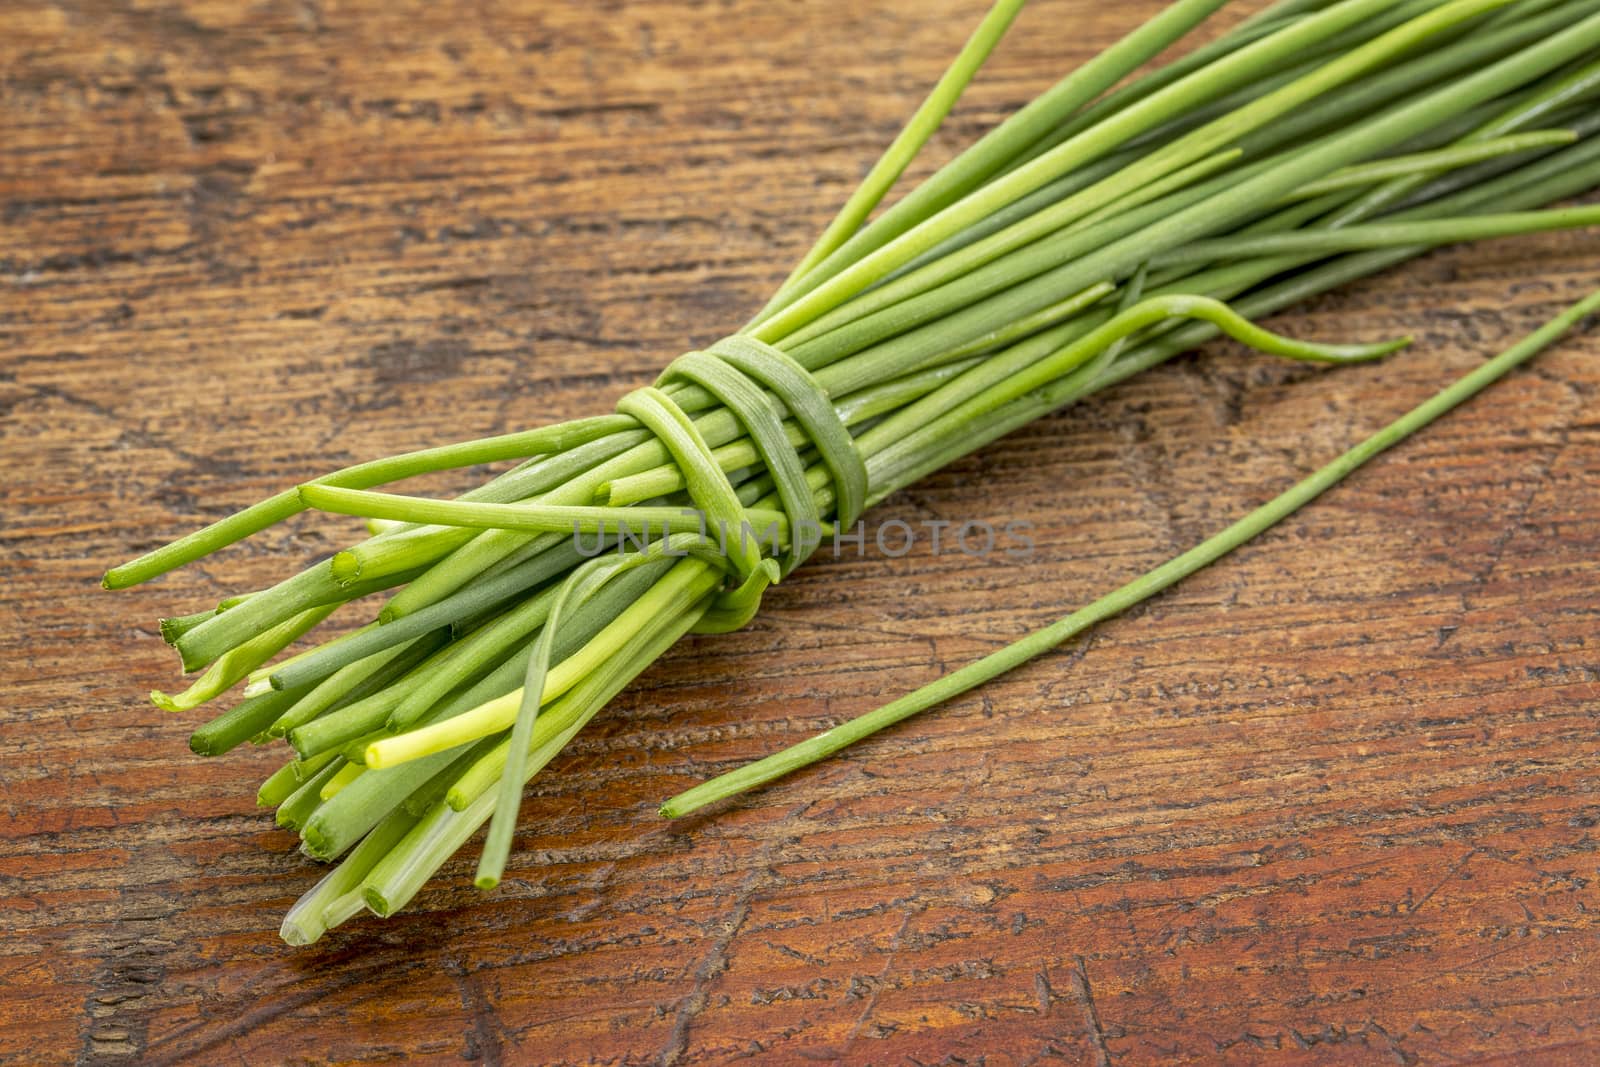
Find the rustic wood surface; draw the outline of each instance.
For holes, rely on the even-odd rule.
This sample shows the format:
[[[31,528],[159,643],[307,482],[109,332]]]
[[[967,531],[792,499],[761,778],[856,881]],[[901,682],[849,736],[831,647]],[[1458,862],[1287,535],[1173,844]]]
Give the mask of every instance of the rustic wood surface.
[[[0,690],[0,1063],[243,1062],[715,1063],[749,1056],[862,1063],[1594,1061],[1600,1054],[1600,777],[1600,333],[1570,341],[1247,549],[1072,648],[721,812],[668,825],[652,809],[673,791],[934,678],[1193,543],[1533,326],[1596,283],[1594,237],[1570,234],[1445,251],[1280,317],[1290,332],[1339,340],[1417,331],[1420,345],[1385,364],[1319,372],[1216,347],[1181,359],[1004,440],[879,507],[878,519],[1032,521],[1033,561],[932,554],[814,561],[741,634],[688,640],[641,680],[534,783],[504,888],[480,896],[460,856],[396,920],[359,920],[306,951],[278,942],[279,917],[318,874],[252,800],[279,752],[252,749],[208,762],[186,750],[194,718],[157,713],[143,695],[176,679],[152,621],[266,583],[354,534],[352,521],[308,517],[130,594],[97,589],[103,567],[335,463],[604,409],[674,354],[744,321],[896,129],[978,16],[979,0],[763,3],[77,2],[0,11]],[[939,158],[1158,6],[1057,0],[1031,8],[934,148]]]

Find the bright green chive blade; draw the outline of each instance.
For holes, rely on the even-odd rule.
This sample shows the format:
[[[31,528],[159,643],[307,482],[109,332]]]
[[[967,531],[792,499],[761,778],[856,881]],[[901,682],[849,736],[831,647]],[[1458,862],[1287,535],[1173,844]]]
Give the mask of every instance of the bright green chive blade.
[[[318,482],[352,488],[366,488],[433,472],[569,449],[615,430],[629,428],[628,421],[610,415],[534,430],[416,451],[356,465],[325,476]],[[133,586],[216,551],[294,515],[303,508],[297,491],[292,488],[107,572],[102,583],[107,590]]]
[[[1027,0],[997,0],[956,58],[898,136],[893,141],[775,295],[771,303],[778,305],[799,279],[853,235],[938,128]]]
[[[1198,265],[1214,261],[1289,254],[1331,255],[1343,252],[1418,245],[1430,246],[1600,225],[1600,205],[1564,209],[1449,218],[1418,222],[1360,224],[1327,230],[1321,229],[1199,241],[1153,258],[1152,266]]]

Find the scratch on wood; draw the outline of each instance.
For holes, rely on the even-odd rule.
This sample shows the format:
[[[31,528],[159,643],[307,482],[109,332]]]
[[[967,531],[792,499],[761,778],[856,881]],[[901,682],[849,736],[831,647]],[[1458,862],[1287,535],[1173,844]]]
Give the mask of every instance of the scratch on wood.
[[[1472,848],[1453,864],[1446,871],[1426,892],[1422,897],[1413,902],[1407,910],[1407,914],[1415,914],[1419,909],[1430,901],[1439,890],[1453,878],[1459,875],[1471,859],[1481,852],[1481,848]]]
[[[840,1056],[844,1056],[862,1033],[874,1014],[884,985],[900,952],[906,934],[917,911],[917,906],[913,903],[906,907],[901,922],[887,945],[883,963],[872,985],[871,991],[864,1006],[848,1036]]]
[[[1083,956],[1075,954],[1074,959],[1075,966],[1071,973],[1074,991],[1085,1014],[1089,1026],[1090,1036],[1096,1052],[1096,1062],[1102,1067],[1110,1067],[1112,1060],[1098,1011],[1091,989]]]
[[[465,1059],[491,1067],[498,1067],[503,1061],[504,1052],[500,1034],[502,1027],[491,1000],[486,996],[479,975],[465,962],[458,959],[450,962],[446,969],[459,987],[462,1008],[467,1012],[469,1027],[466,1033]]]
[[[723,931],[714,939],[708,952],[695,972],[693,986],[689,994],[680,1001],[667,1042],[656,1059],[659,1067],[668,1067],[679,1062],[687,1047],[690,1028],[694,1020],[708,1006],[708,986],[727,968],[730,949],[748,919],[752,899],[771,871],[763,866],[750,871],[739,889],[727,916],[719,922]]]

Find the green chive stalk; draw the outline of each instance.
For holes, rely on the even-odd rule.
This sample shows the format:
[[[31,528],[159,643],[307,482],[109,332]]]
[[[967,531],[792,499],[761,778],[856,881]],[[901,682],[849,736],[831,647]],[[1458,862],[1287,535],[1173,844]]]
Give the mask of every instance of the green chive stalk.
[[[196,729],[190,747],[203,756],[284,738],[293,754],[257,794],[314,859],[340,862],[288,914],[282,936],[303,945],[364,910],[384,917],[398,910],[487,822],[476,884],[492,889],[512,861],[520,792],[619,691],[688,632],[722,633],[748,623],[766,590],[870,506],[996,437],[1223,333],[1274,357],[1336,363],[1385,357],[1405,341],[1324,345],[1265,331],[1252,320],[1441,245],[1600,224],[1600,208],[1554,205],[1600,185],[1600,0],[1285,0],[1155,71],[1137,71],[1224,6],[1223,0],[1180,0],[1042,93],[910,191],[871,217],[1018,15],[1022,0],[999,0],[879,162],[764,307],[738,333],[674,360],[657,383],[626,395],[615,413],[367,462],[313,479],[106,573],[108,589],[134,585],[206,556],[308,508],[365,519],[369,536],[268,588],[162,621],[162,635],[197,681],[157,706],[187,712],[244,683],[244,699]],[[1225,553],[1549,342],[1554,325],[1215,539],[1044,631],[860,720],[667,802],[674,815],[782,774],[1011,668]],[[449,501],[387,490],[414,475],[499,463],[510,469]],[[326,618],[365,625],[288,653]]]

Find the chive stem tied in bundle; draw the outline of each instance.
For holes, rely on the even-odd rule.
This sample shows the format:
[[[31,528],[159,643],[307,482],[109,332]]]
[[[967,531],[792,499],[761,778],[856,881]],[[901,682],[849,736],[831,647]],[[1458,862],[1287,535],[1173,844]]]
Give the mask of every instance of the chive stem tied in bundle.
[[[740,331],[675,358],[656,381],[626,394],[613,413],[357,464],[290,489],[106,573],[107,588],[129,587],[208,555],[309,508],[368,520],[369,536],[273,586],[162,621],[161,633],[198,680],[158,706],[187,712],[242,684],[245,698],[194,732],[190,747],[205,756],[284,738],[293,755],[258,793],[315,859],[340,862],[289,911],[282,936],[301,945],[363,911],[392,915],[487,821],[476,884],[498,885],[510,859],[521,791],[618,692],[687,633],[737,630],[757,615],[764,590],[795,572],[828,534],[854,527],[867,507],[1010,431],[1222,334],[1275,357],[1335,364],[1384,357],[1405,343],[1323,344],[1282,336],[1253,320],[1441,245],[1600,224],[1600,208],[1550,206],[1600,186],[1600,0],[1282,0],[1166,66],[1137,71],[1224,6],[1223,0],[1181,0],[1077,68],[880,212],[879,206],[1020,13],[1021,0],[996,2],[921,107],[774,295]],[[1594,305],[1592,299],[1223,533],[1058,623],[885,708],[667,801],[672,816],[767,781],[1013,667],[1219,557],[1531,355]],[[511,467],[453,500],[426,499],[385,489],[417,475],[499,462]],[[290,646],[353,605],[361,626],[289,655]]]

